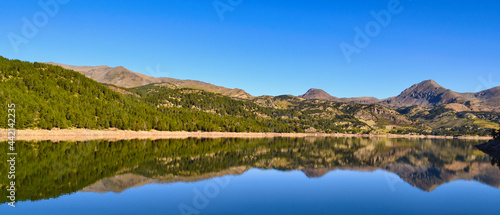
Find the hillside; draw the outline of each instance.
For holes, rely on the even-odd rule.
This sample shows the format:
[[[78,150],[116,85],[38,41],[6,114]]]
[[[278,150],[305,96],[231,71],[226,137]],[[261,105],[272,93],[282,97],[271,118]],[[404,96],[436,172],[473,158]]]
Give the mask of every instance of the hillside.
[[[271,119],[278,124],[270,124],[269,127],[280,130],[291,131],[285,129],[286,125],[296,128],[294,132],[322,132],[359,133],[382,132],[385,130],[387,125],[399,126],[400,125],[412,125],[411,120],[395,111],[379,105],[371,105],[351,104],[320,100],[306,100],[292,96],[265,97],[259,97],[249,101],[236,100],[222,95],[199,90],[189,89],[173,89],[161,84],[154,84],[133,88],[133,92],[139,94],[144,101],[151,103],[158,107],[171,108],[169,107],[187,108],[221,116],[239,116],[249,119]]]
[[[0,98],[1,110],[6,112],[7,103],[16,103],[16,127],[20,129],[25,128],[35,128],[50,129],[54,127],[63,128],[77,127],[82,128],[101,128],[116,127],[126,129],[139,129],[140,125],[146,124],[146,128],[151,127],[150,123],[157,111],[148,105],[137,103],[78,73],[55,66],[45,64],[25,62],[0,58],[0,77],[1,81],[0,94],[4,95]],[[1,115],[0,126],[6,128],[5,115]]]

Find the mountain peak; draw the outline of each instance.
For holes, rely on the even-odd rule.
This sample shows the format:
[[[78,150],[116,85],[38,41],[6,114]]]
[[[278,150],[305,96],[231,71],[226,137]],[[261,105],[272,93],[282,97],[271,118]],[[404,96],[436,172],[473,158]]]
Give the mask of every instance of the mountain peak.
[[[414,94],[429,93],[433,94],[434,93],[441,93],[444,91],[449,90],[436,83],[434,80],[430,79],[428,80],[426,80],[414,85],[402,92],[404,93],[401,94]]]
[[[443,104],[456,102],[462,98],[459,94],[443,87],[436,83],[434,80],[430,79],[416,84],[405,90],[399,95],[390,99],[386,100],[387,104],[398,106],[411,106],[416,105],[426,107],[434,107]]]
[[[319,99],[333,101],[339,99],[336,97],[332,96],[323,90],[314,88],[310,88],[305,94],[298,96],[305,99]]]
[[[432,79],[427,80],[423,81],[418,84],[415,85],[426,86],[439,87],[443,87],[440,85]]]

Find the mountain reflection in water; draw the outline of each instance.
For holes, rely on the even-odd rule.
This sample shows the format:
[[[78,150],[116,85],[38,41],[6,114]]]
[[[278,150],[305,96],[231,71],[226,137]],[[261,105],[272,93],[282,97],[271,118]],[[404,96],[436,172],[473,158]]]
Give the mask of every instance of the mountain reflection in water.
[[[276,138],[274,139],[188,139],[150,140],[91,141],[83,142],[17,142],[19,158],[17,165],[18,201],[49,199],[79,191],[96,192],[121,192],[129,188],[155,183],[192,182],[227,175],[239,175],[253,168],[264,169],[272,169],[284,171],[299,170],[309,177],[320,177],[333,170],[375,171],[379,169],[397,174],[401,179],[422,190],[430,192],[442,184],[459,179],[477,181],[495,187],[500,187],[500,170],[493,165],[490,157],[473,147],[481,141],[469,140],[392,139],[378,138]],[[0,178],[2,204],[6,202],[6,171],[0,171]],[[6,160],[6,143],[1,143],[0,159]],[[7,169],[6,162],[1,162],[1,169]]]

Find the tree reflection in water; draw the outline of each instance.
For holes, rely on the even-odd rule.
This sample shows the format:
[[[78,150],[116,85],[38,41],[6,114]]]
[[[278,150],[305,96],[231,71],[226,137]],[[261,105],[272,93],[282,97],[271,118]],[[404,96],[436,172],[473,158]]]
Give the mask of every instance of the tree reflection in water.
[[[491,158],[491,165],[493,166],[497,165],[499,168],[500,170],[500,160],[496,158]]]
[[[440,185],[456,179],[474,180],[500,188],[500,171],[490,165],[490,157],[474,148],[478,141],[465,140],[396,139],[374,138],[286,138],[264,139],[191,139],[95,141],[78,142],[17,141],[18,153],[24,158],[17,162],[16,179],[19,184],[18,190],[22,190],[17,197],[19,201],[47,199],[79,191],[105,192],[109,191],[120,192],[133,186],[149,183],[170,183],[178,181],[194,181],[226,175],[238,175],[252,168],[283,170],[281,171],[300,170],[309,177],[320,177],[332,170],[343,169],[362,171],[373,171],[379,169],[395,173],[408,183],[425,191],[431,191]],[[0,204],[5,202],[7,178],[2,170],[0,174]],[[0,160],[6,160],[7,148],[4,141],[0,146]],[[0,169],[8,169],[6,162],[0,162]],[[103,181],[107,183],[100,183],[107,186],[92,186]],[[492,162],[499,165],[497,159]]]

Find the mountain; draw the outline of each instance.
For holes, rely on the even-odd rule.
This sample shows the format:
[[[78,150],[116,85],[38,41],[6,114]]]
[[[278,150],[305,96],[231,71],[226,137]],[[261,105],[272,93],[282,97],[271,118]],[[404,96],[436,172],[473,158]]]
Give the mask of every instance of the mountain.
[[[321,89],[311,88],[305,94],[297,96],[301,98],[308,100],[315,100],[315,99],[331,101],[342,102],[350,103],[367,104],[376,104],[380,103],[380,100],[376,98],[372,97],[362,97],[344,98],[340,98],[333,96],[332,96],[323,90]]]
[[[405,107],[410,106],[433,107],[443,104],[451,103],[455,103],[463,100],[463,96],[458,93],[452,91],[443,87],[438,84],[433,80],[427,80],[417,84],[416,84],[405,90],[399,95],[395,97],[387,99],[383,102],[390,106]]]
[[[323,90],[319,89],[311,88],[304,94],[299,96],[300,98],[309,99],[307,100],[318,99],[330,101],[338,101],[338,98],[333,96],[332,96]]]
[[[145,85],[162,83],[172,88],[189,88],[203,90],[210,92],[217,93],[235,98],[244,99],[249,99],[253,96],[240,89],[231,89],[199,81],[189,80],[182,80],[170,78],[157,78],[138,73],[133,72],[121,66],[116,67],[102,66],[75,66],[49,62],[48,64],[59,66],[68,69],[76,71],[98,82],[115,85],[120,87],[131,88]]]
[[[500,87],[493,88],[476,93],[459,93],[443,87],[438,84],[433,80],[427,80],[420,83],[416,84],[405,90],[400,94],[398,96],[389,98],[381,101],[380,104],[386,105],[390,107],[403,107],[418,106],[426,108],[432,108],[444,105],[448,108],[457,111],[500,111]]]
[[[329,94],[323,90],[312,88],[298,98],[309,100],[313,100],[317,99],[322,100],[351,103],[368,104],[379,104],[397,108],[402,107],[419,106],[425,108],[433,108],[441,105],[445,105],[450,109],[457,111],[500,111],[500,87],[498,87],[475,93],[459,93],[442,87],[433,80],[427,80],[410,87],[397,96],[381,100],[371,97],[343,98],[338,98]],[[121,66],[116,67],[102,66],[74,66],[51,62],[47,64],[60,66],[64,68],[76,71],[88,77],[101,83],[112,84],[120,87],[129,88],[137,87],[152,84],[159,84],[171,88],[188,88],[202,90],[227,96],[232,98],[250,100],[256,98],[241,89],[231,89],[199,81],[191,80],[182,80],[164,77],[161,78],[153,77],[131,71]]]
[[[105,83],[127,88],[145,85],[153,83],[160,83],[161,81],[157,78],[151,77],[138,73],[133,72],[121,66],[116,67],[102,66],[75,66],[56,63],[50,62],[49,64],[64,67],[62,68],[73,70],[79,72],[87,77],[92,79],[101,83]]]

